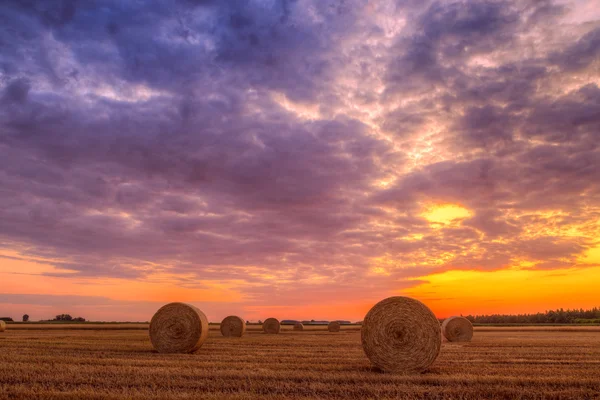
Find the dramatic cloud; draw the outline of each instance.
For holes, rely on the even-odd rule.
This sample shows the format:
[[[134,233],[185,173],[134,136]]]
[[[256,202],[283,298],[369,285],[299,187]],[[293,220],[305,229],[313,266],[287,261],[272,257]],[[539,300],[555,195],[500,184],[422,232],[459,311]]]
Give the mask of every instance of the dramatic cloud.
[[[552,269],[585,268],[596,264],[585,257],[596,246],[600,225],[600,20],[581,20],[587,2],[513,0],[443,1],[333,1],[309,0],[94,2],[3,1],[0,15],[0,253],[46,266],[35,274],[63,281],[116,279],[155,282],[165,279],[180,287],[234,291],[251,307],[310,305],[340,297],[368,302],[422,282],[424,276],[455,270]],[[7,263],[0,273],[17,273]]]

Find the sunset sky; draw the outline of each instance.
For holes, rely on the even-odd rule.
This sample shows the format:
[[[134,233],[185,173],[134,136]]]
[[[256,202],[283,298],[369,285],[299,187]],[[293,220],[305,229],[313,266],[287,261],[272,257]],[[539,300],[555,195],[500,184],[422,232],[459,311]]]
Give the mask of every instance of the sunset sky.
[[[94,320],[146,321],[165,302],[184,301],[200,307],[213,322],[233,313],[248,319],[362,319],[372,304],[391,295],[408,295],[424,301],[438,315],[535,312],[549,309],[600,306],[600,8],[597,1],[507,0],[490,1],[364,0],[8,1],[0,3],[0,317],[47,319],[61,312]]]

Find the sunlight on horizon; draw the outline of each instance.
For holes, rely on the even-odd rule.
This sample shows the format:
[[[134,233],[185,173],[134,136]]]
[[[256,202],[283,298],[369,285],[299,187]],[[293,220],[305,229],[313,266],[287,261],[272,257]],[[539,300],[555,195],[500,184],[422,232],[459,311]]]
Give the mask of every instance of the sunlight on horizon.
[[[401,290],[403,294],[415,297],[427,303],[439,317],[447,317],[453,314],[468,314],[519,313],[517,314],[540,312],[550,309],[567,308],[590,308],[598,306],[598,294],[597,289],[600,285],[600,266],[591,268],[573,268],[549,270],[508,269],[491,271],[477,270],[452,270],[411,279],[426,281],[412,288]]]

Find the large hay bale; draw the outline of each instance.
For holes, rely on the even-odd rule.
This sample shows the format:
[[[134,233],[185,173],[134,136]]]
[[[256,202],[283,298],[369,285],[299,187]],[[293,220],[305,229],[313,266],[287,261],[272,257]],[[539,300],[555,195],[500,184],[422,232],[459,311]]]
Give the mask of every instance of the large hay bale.
[[[328,325],[328,331],[331,332],[339,332],[341,327],[341,326],[340,322],[336,321],[330,321]]]
[[[167,304],[159,309],[152,318],[150,325],[149,332],[150,338],[153,346],[159,353],[189,353],[194,352],[199,349],[206,339],[209,331],[208,321],[204,313],[192,305],[177,302]]]
[[[411,298],[398,296],[384,299],[371,308],[364,319],[361,331],[361,341],[365,353],[373,365],[383,371],[410,373],[421,372],[427,369],[438,357],[441,347],[441,330],[439,322],[431,310],[421,302]]]
[[[280,321],[275,318],[267,318],[264,322],[262,326],[264,333],[271,334],[278,334],[280,331]]]
[[[296,322],[294,325],[293,330],[296,331],[303,331],[304,327],[304,325],[300,322]]]
[[[4,332],[6,329],[6,325],[5,321],[0,320],[0,332]]]
[[[473,334],[473,327],[470,321],[463,317],[458,316],[454,316],[444,320],[441,327],[443,335],[448,341],[453,342],[468,342],[472,340]]]
[[[229,316],[222,320],[220,327],[220,331],[224,337],[242,337],[245,332],[246,328],[245,321],[241,318],[237,316]]]

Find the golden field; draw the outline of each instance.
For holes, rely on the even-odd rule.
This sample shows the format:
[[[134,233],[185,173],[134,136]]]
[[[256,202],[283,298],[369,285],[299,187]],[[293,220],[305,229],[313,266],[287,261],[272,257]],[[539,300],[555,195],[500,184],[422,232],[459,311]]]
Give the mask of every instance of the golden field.
[[[144,325],[65,325],[43,329],[41,325],[10,325],[6,332],[0,334],[0,399],[189,399],[196,398],[219,399],[319,399],[323,398],[376,399],[600,399],[600,327],[536,327],[476,328],[473,342],[461,344],[444,342],[440,356],[427,373],[412,375],[398,375],[374,371],[361,348],[359,327],[344,327],[340,333],[330,333],[322,326],[295,333],[286,325],[278,336],[260,333],[260,326],[250,326],[245,336],[238,339],[221,337],[217,325],[211,326],[210,337],[195,355],[163,355],[153,351]]]

